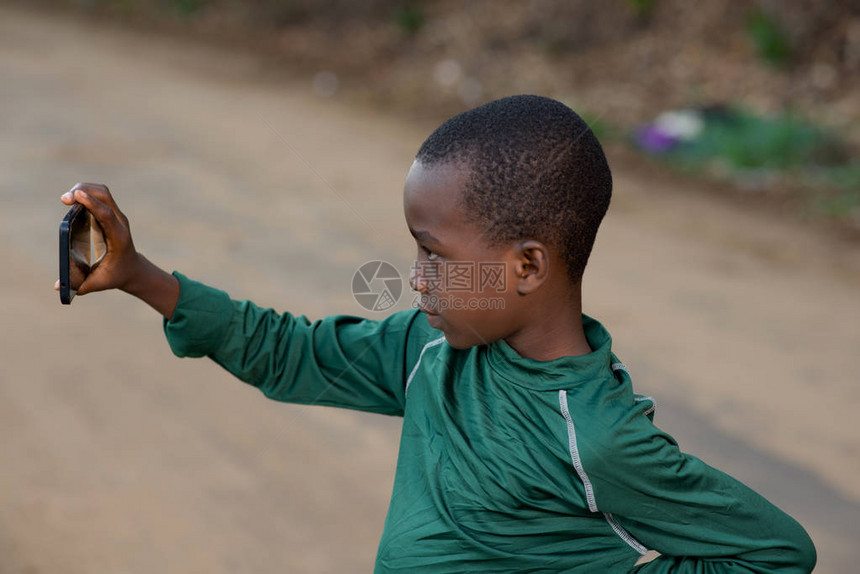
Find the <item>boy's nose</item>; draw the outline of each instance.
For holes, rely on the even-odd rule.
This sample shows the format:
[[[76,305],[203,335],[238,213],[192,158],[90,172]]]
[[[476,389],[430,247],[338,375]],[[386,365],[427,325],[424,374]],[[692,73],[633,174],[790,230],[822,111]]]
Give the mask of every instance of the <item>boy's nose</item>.
[[[420,293],[426,293],[428,290],[428,286],[426,280],[424,280],[417,266],[413,266],[410,271],[409,280],[409,284],[412,289]]]

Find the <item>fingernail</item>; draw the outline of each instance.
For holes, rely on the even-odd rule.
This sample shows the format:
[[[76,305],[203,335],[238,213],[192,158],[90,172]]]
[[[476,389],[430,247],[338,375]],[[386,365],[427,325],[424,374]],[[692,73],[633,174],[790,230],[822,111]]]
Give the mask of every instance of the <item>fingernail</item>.
[[[89,199],[89,195],[85,192],[82,190],[77,190],[77,194],[78,192],[82,198],[83,197],[85,199]]]
[[[61,199],[67,199],[71,198],[71,192],[65,192],[61,197]]]

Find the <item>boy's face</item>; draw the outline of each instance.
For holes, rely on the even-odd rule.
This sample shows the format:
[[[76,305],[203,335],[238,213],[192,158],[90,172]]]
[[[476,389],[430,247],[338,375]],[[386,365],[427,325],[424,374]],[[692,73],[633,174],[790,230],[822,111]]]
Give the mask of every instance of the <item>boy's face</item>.
[[[516,333],[525,318],[523,297],[516,294],[516,259],[512,245],[491,246],[475,223],[466,218],[461,200],[468,173],[465,168],[444,164],[426,168],[416,161],[409,170],[404,189],[404,205],[406,221],[418,247],[417,261],[410,277],[410,285],[419,293],[415,303],[427,314],[429,325],[443,332],[448,343],[457,348],[488,344]]]

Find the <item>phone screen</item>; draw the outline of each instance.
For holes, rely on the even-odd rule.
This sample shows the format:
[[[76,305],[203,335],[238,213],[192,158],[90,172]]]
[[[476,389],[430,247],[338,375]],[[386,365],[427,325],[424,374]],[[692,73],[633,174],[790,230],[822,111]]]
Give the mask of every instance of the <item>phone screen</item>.
[[[62,303],[69,304],[85,279],[92,269],[101,261],[106,253],[106,245],[102,231],[92,214],[81,205],[76,203],[69,211],[60,226],[60,294]]]

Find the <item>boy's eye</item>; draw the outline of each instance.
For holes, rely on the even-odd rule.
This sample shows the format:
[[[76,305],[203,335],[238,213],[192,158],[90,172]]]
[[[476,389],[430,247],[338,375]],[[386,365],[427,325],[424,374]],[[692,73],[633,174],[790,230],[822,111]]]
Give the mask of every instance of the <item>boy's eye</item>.
[[[419,244],[419,248],[427,255],[427,259],[431,261],[440,259],[441,257],[440,255],[432,251],[423,245]]]

